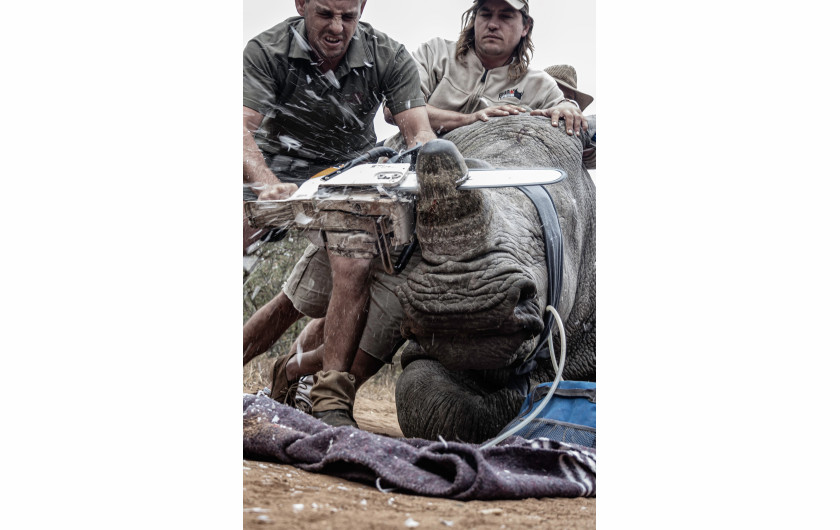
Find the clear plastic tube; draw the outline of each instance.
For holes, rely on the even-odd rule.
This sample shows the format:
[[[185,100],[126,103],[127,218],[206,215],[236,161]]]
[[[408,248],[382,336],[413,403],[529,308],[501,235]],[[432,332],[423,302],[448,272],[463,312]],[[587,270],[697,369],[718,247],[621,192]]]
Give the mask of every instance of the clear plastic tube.
[[[565,364],[566,356],[566,343],[564,326],[560,317],[554,307],[547,305],[545,311],[551,311],[555,318],[560,335],[561,345],[561,352],[559,364],[556,360],[553,345],[553,341],[550,332],[548,342],[550,355],[556,374],[553,384],[543,400],[533,411],[518,424],[495,438],[482,445],[479,449],[483,449],[494,446],[514,434],[536,417],[547,406],[549,399],[557,388],[562,380],[562,371]]]

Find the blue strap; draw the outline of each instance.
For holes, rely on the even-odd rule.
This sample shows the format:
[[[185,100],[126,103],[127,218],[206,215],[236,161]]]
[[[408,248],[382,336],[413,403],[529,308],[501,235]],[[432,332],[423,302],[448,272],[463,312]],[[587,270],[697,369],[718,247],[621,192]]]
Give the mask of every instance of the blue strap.
[[[548,303],[559,310],[560,299],[562,291],[563,261],[563,239],[558,215],[552,199],[545,187],[540,185],[516,187],[521,191],[532,201],[539,215],[543,230],[548,278]],[[512,389],[517,390],[523,395],[527,395],[529,388],[529,379],[528,374],[536,367],[538,359],[545,359],[549,357],[548,341],[554,322],[554,316],[549,312],[545,318],[544,328],[539,338],[536,354],[527,361],[517,366],[507,386]]]

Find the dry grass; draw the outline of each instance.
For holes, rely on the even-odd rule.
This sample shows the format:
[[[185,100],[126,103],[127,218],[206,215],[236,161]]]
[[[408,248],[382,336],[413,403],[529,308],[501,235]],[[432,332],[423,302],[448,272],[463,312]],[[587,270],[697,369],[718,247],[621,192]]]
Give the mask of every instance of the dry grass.
[[[243,392],[252,394],[266,387],[270,386],[270,379],[271,369],[276,359],[274,356],[270,357],[262,355],[254,359],[243,368]]]

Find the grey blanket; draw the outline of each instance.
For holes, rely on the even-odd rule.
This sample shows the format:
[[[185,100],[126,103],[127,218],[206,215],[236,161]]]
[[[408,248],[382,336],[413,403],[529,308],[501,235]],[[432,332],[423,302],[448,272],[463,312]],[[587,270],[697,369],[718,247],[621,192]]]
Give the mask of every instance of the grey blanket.
[[[256,395],[245,394],[243,400],[243,449],[246,458],[289,464],[307,471],[317,472],[391,489],[397,492],[465,500],[514,499],[534,497],[595,497],[596,450],[588,448],[545,440],[529,441],[514,436],[496,446],[485,449],[473,444],[405,438],[392,438],[348,427],[331,427],[312,417],[260,394]]]

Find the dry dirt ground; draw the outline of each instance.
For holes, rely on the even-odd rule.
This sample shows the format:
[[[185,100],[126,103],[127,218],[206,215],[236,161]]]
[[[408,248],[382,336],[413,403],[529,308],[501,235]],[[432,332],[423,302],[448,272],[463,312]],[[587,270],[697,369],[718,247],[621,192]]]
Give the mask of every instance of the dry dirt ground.
[[[373,487],[322,474],[310,473],[291,466],[243,459],[243,528],[248,529],[384,529],[407,528],[518,529],[558,529],[579,530],[596,528],[596,500],[592,498],[562,499],[533,499],[502,501],[460,501],[395,493],[384,493]],[[372,379],[361,388],[357,397],[355,416],[361,429],[390,436],[402,436],[398,425],[393,397],[393,380],[387,378]],[[249,379],[246,372],[244,392],[256,392],[261,382]]]

